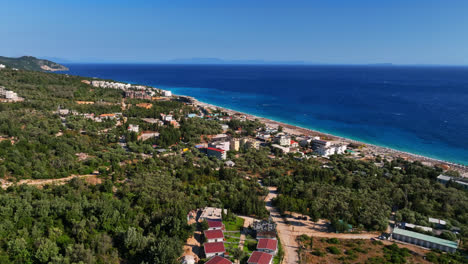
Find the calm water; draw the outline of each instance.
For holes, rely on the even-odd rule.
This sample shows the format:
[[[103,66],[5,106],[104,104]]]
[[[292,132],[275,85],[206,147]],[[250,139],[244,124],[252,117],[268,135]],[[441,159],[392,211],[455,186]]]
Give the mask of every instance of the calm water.
[[[144,84],[170,90],[177,94],[193,96],[201,101],[264,117],[374,144],[468,165],[468,68],[456,67],[415,67],[337,66],[280,66],[200,65],[82,64],[70,64],[70,74],[111,79],[126,82]]]

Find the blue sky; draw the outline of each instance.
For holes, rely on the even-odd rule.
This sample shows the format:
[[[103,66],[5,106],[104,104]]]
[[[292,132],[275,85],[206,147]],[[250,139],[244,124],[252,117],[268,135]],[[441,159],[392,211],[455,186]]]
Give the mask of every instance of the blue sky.
[[[9,56],[31,55],[63,58],[79,62],[159,62],[173,59],[198,57],[221,58],[229,60],[244,60],[303,61],[320,63],[359,64],[371,63],[468,65],[468,1],[464,0],[393,0],[299,1],[253,0],[173,1],[69,0],[0,0],[0,55]]]

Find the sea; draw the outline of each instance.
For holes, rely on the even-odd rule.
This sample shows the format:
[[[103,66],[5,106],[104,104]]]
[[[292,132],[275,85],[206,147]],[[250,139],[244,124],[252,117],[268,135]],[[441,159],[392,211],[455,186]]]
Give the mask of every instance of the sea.
[[[302,127],[381,146],[460,164],[468,165],[468,67],[371,65],[367,66],[327,65],[196,65],[132,64],[67,64],[70,70],[67,74],[108,79],[124,82],[147,85],[171,91],[175,94],[192,96],[203,102]]]

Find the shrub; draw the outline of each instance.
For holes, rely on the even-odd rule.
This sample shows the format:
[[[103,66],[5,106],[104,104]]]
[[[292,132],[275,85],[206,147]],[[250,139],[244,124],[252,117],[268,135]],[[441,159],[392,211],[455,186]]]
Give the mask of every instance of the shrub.
[[[334,254],[336,255],[341,254],[341,250],[334,246],[330,246],[326,248],[328,252],[332,253],[330,254]]]

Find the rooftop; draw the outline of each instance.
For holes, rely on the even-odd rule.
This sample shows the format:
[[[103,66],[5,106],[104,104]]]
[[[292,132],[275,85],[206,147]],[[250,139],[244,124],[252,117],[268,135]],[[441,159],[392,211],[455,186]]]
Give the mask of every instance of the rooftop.
[[[206,148],[209,150],[220,152],[224,152],[224,150],[216,148],[210,147]]]
[[[207,230],[203,232],[205,233],[204,234],[206,239],[224,239],[224,235],[222,231],[220,230]]]
[[[205,263],[206,264],[232,264],[232,262],[225,258],[218,256],[216,256],[214,257]]]
[[[272,255],[267,253],[256,251],[254,251],[248,260],[247,263],[252,264],[269,264],[271,260],[273,257]]]
[[[257,246],[257,249],[268,249],[274,251],[278,250],[277,249],[277,240],[273,239],[259,239]]]
[[[210,243],[206,243],[204,244],[204,248],[205,254],[214,253],[224,253],[225,251],[224,243],[222,242],[214,242]]]
[[[458,243],[453,241],[443,239],[432,236],[427,235],[415,232],[397,228],[395,228],[393,232],[395,234],[403,235],[421,240],[426,241],[445,246],[452,248],[458,248]]]
[[[221,221],[211,221],[209,220],[207,221],[209,228],[221,228],[223,225]]]

